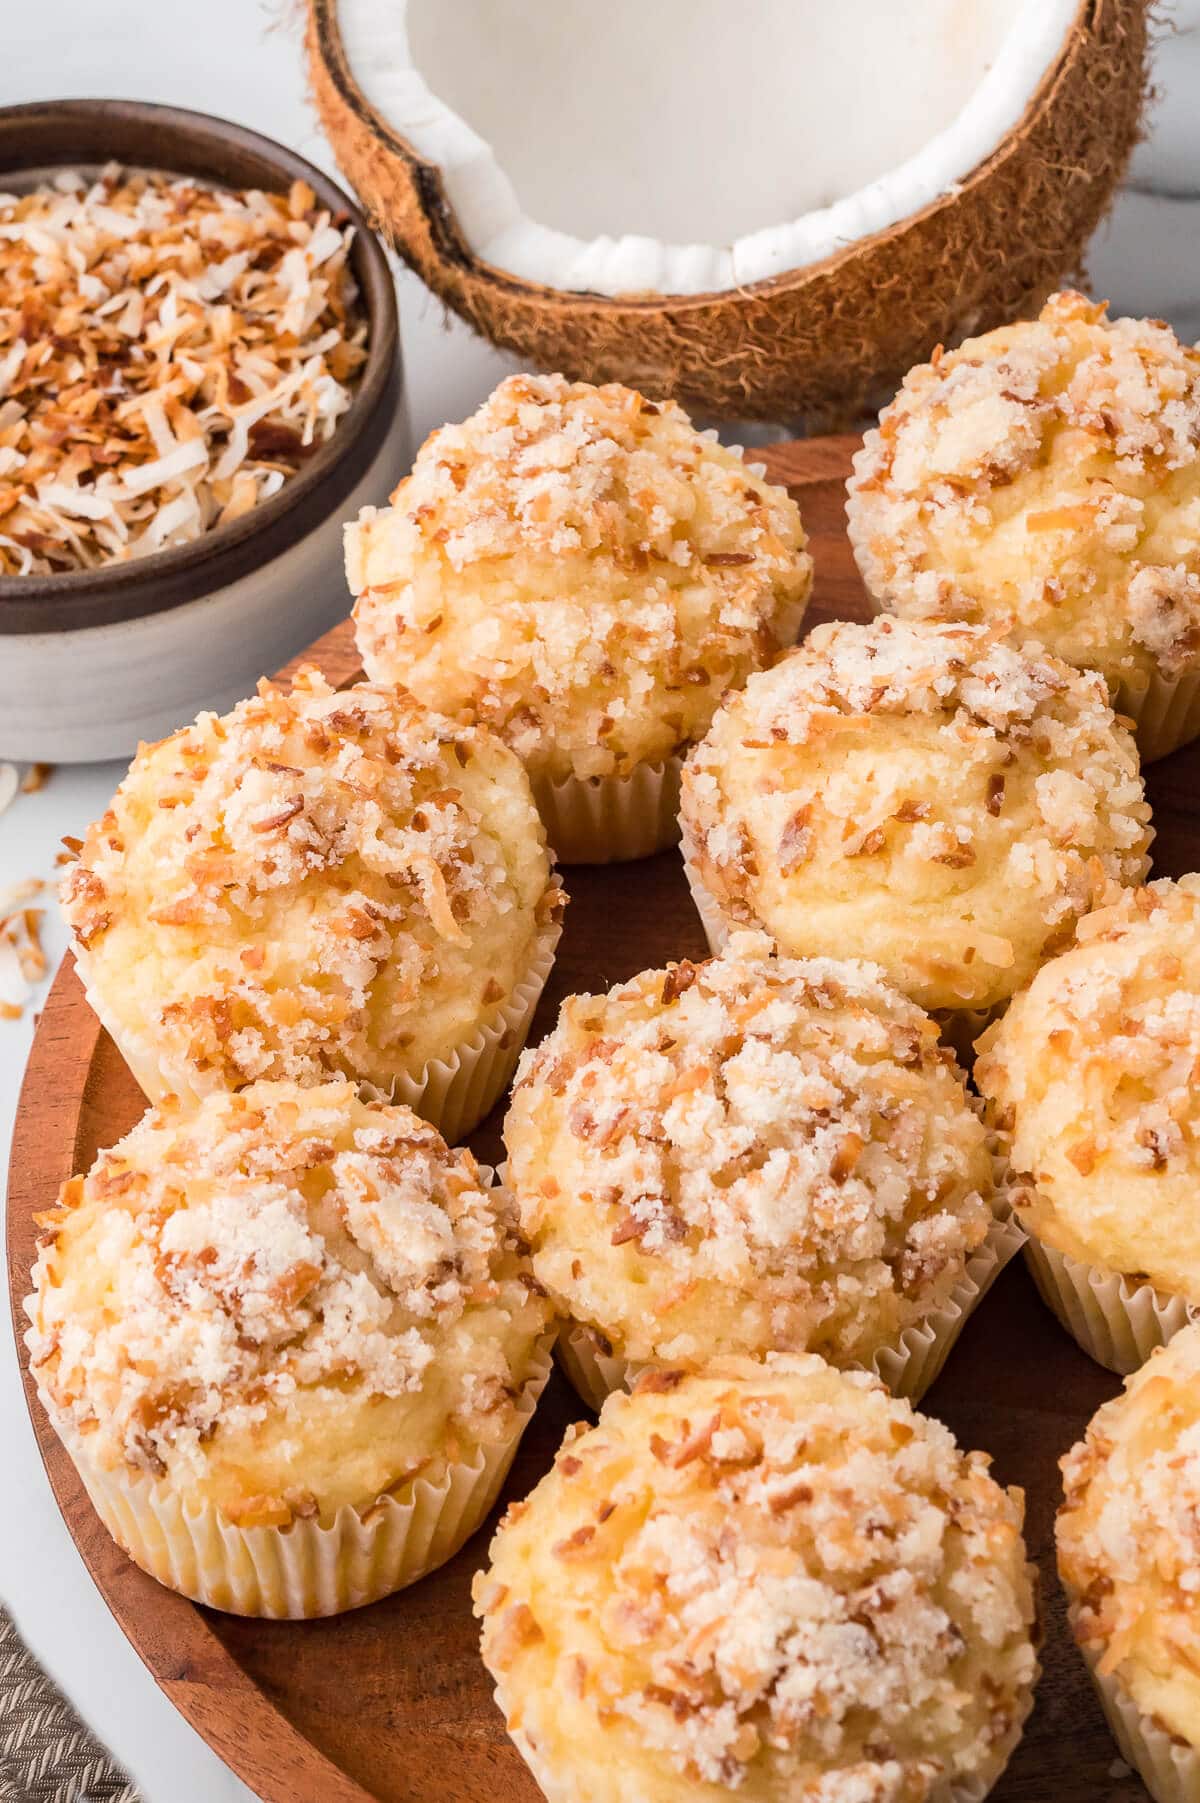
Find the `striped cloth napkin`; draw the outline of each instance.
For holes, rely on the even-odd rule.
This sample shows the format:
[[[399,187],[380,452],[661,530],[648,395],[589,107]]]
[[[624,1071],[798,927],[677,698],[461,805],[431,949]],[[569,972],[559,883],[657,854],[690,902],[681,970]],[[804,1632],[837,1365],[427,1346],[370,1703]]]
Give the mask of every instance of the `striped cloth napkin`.
[[[6,1610],[0,1607],[0,1803],[143,1803],[138,1790],[78,1718],[75,1711],[24,1644]]]

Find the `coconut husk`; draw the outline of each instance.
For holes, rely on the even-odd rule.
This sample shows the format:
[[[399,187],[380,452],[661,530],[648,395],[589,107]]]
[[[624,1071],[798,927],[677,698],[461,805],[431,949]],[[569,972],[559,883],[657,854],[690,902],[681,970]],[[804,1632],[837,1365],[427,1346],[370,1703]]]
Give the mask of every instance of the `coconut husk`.
[[[1018,125],[968,179],[914,216],[816,264],[747,288],[707,295],[611,297],[549,290],[481,262],[463,239],[436,165],[420,158],[368,105],[350,74],[339,37],[337,0],[308,0],[307,43],[314,100],[342,170],[399,254],[449,306],[495,344],[515,352],[530,364],[594,382],[617,380],[658,395],[671,394],[712,418],[787,418],[813,429],[846,425],[894,391],[906,371],[934,350],[1036,310],[1064,277],[1078,277],[1084,248],[1107,209],[1137,138],[1147,83],[1148,0],[1083,0],[1058,62],[1047,74]]]

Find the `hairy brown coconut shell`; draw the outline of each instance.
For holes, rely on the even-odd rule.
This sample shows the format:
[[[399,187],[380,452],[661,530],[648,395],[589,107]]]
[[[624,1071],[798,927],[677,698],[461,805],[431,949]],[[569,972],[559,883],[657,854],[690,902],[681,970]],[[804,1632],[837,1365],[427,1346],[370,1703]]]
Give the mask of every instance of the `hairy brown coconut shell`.
[[[524,281],[480,260],[465,243],[436,165],[419,157],[368,104],[350,74],[339,34],[337,0],[308,0],[308,49],[313,96],[340,166],[387,238],[430,287],[482,334],[535,366],[596,382],[614,380],[682,399],[713,418],[802,418],[811,425],[844,423],[896,387],[905,372],[935,348],[1031,312],[1065,276],[1077,274],[1086,242],[1103,216],[1136,141],[1147,80],[1148,0],[1082,0],[1059,61],[1047,74],[1018,125],[966,181],[911,217],[814,265],[744,288],[702,295],[613,297],[555,290]]]

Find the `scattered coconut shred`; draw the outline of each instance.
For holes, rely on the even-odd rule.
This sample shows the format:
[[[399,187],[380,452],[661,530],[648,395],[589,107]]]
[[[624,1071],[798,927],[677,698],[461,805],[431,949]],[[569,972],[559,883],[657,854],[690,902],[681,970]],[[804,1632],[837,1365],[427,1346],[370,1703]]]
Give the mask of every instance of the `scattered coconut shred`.
[[[192,180],[128,171],[112,164],[92,183],[69,171],[23,196],[0,194],[0,575],[50,574],[123,561],[187,542],[248,512],[274,494],[332,432],[351,402],[351,385],[365,358],[366,327],[347,262],[353,231],[317,205],[312,188],[297,180],[286,195],[213,189]]]
[[[0,889],[0,1022],[21,1019],[31,998],[30,993],[46,974],[47,963],[40,936],[45,907],[39,904],[49,892],[49,885],[37,878],[29,878]]]
[[[0,1022],[22,1019],[33,989],[46,974],[47,962],[41,942],[41,927],[46,909],[40,903],[49,892],[49,885],[38,878],[30,878],[0,888]],[[53,769],[49,764],[33,763],[21,775],[13,763],[0,761],[0,816],[20,794],[33,793],[43,787]]]

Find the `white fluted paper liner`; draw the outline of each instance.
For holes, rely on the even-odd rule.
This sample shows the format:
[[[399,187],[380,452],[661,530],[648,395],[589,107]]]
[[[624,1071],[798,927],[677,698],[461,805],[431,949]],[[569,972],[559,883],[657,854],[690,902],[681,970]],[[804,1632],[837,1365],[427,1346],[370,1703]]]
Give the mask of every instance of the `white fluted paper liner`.
[[[1156,672],[1119,683],[1112,698],[1116,712],[1132,718],[1140,759],[1143,765],[1164,757],[1200,736],[1200,668],[1185,671],[1178,677],[1168,678]]]
[[[944,1302],[921,1322],[906,1328],[894,1346],[881,1348],[868,1365],[894,1395],[918,1402],[937,1379],[969,1315],[1024,1243],[1027,1236],[1011,1214],[996,1219],[978,1250],[966,1261],[963,1276]],[[594,1330],[579,1324],[567,1324],[561,1332],[556,1353],[562,1368],[585,1403],[597,1412],[612,1390],[631,1386],[648,1362],[629,1361],[612,1351],[605,1353]]]
[[[986,1029],[1002,1015],[1009,1003],[1005,1000],[990,1007],[956,1010],[934,1010],[932,1016],[939,1026],[941,1040],[953,1050],[960,1063],[969,1071],[973,1063],[976,1043]]]
[[[1168,1732],[1155,1719],[1144,1714],[1114,1675],[1097,1670],[1103,1649],[1084,1644],[1080,1649],[1111,1731],[1124,1760],[1138,1772],[1155,1803],[1200,1803],[1200,1753]],[[1068,1589],[1068,1619],[1074,1632],[1079,1606]]]
[[[1196,1308],[1181,1297],[1157,1290],[1154,1286],[1079,1261],[1030,1235],[1024,1253],[1041,1297],[1081,1348],[1099,1364],[1123,1376],[1133,1372],[1198,1314]]]
[[[278,1620],[323,1617],[370,1604],[416,1581],[451,1558],[482,1523],[493,1506],[551,1370],[551,1335],[534,1354],[526,1383],[516,1403],[512,1434],[500,1444],[479,1447],[470,1461],[450,1465],[439,1483],[419,1477],[361,1511],[344,1505],[330,1522],[297,1519],[287,1527],[237,1527],[212,1503],[189,1508],[165,1481],[120,1470],[102,1470],[88,1458],[85,1442],[57,1418],[50,1400],[41,1396],[49,1417],[77,1468],[102,1523],[134,1562],[159,1582],[198,1603],[230,1613]]]
[[[613,1351],[605,1352],[599,1336],[589,1327],[575,1323],[567,1323],[562,1328],[556,1348],[558,1362],[578,1394],[588,1407],[598,1413],[609,1394],[616,1390],[631,1387],[645,1365],[625,1358]]]
[[[701,922],[710,953],[719,957],[727,944],[732,928],[725,919],[717,902],[704,885],[692,856],[687,831],[684,826],[682,836],[683,866],[686,880]]]
[[[938,1024],[942,1041],[949,1046],[968,1070],[973,1059],[975,1042],[1009,1004],[1005,1001],[986,1009],[936,1010],[931,1016]],[[695,864],[690,857],[686,829],[683,836],[684,866],[685,876],[704,931],[711,955],[720,956],[734,927],[723,917],[719,904],[707,889]]]
[[[676,843],[679,836],[678,813],[682,757],[675,755],[660,763],[639,765],[629,776],[570,777],[556,784],[533,777],[532,786],[551,850],[560,864],[595,864],[630,861],[647,857]]]
[[[528,972],[489,1019],[447,1057],[429,1061],[418,1076],[397,1075],[388,1094],[373,1085],[370,1092],[381,1099],[403,1103],[434,1125],[451,1146],[462,1141],[492,1108],[510,1082],[539,999],[552,967],[561,929],[559,919],[549,920],[540,928]],[[173,1057],[122,1022],[96,987],[91,962],[84,947],[74,947],[76,965],[88,1002],[148,1099],[153,1103],[172,1093],[186,1103],[196,1103],[220,1084],[198,1087],[194,1069],[184,1057]]]
[[[524,1761],[547,1803],[581,1803],[578,1774],[572,1770],[558,1771],[544,1754],[535,1736],[527,1732],[524,1725],[530,1718],[531,1709],[523,1702],[518,1713],[511,1696],[502,1684],[497,1684],[493,1693],[496,1704],[503,1716],[508,1734]],[[1000,1765],[990,1778],[978,1777],[932,1788],[928,1803],[983,1803],[998,1781],[1020,1738],[1033,1705],[1033,1688],[1022,1702],[1010,1744]],[[1178,1803],[1198,1803],[1190,1795],[1186,1800],[1181,1797]],[[538,1699],[533,1702],[532,1713],[536,1714]],[[632,1799],[635,1794],[631,1789],[628,1794]]]
[[[683,755],[672,755],[661,762],[640,764],[628,777],[569,777],[556,784],[531,775],[534,796],[547,834],[548,842],[561,865],[634,861],[673,846],[679,839],[679,793]],[[809,600],[808,591],[802,599],[784,606],[771,628],[783,652],[793,646],[800,631]]]

